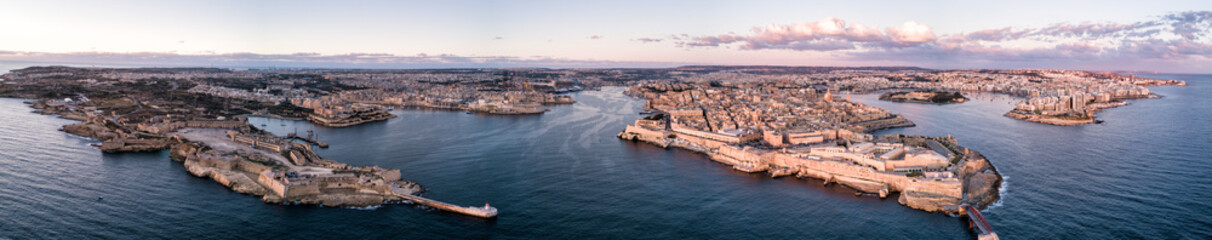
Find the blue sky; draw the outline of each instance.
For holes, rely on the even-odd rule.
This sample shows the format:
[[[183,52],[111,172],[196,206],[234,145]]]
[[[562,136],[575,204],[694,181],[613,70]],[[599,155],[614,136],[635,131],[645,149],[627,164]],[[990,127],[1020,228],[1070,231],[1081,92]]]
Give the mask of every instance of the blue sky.
[[[8,23],[0,33],[0,60],[163,65],[212,65],[242,67],[272,66],[409,68],[430,67],[655,67],[686,64],[867,66],[874,65],[910,65],[934,68],[1055,68],[1101,70],[1137,70],[1175,72],[1211,72],[1212,37],[1201,35],[1184,36],[1180,33],[1212,30],[1212,1],[1151,1],[1147,4],[1125,1],[943,1],[921,2],[863,1],[533,1],[251,1],[6,1],[0,9],[0,22]]]

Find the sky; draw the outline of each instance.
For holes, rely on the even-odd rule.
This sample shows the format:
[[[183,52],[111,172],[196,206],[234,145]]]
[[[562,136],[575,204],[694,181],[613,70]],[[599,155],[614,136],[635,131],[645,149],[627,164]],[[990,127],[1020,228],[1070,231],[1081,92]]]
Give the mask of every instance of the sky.
[[[915,66],[940,69],[992,68],[1033,68],[1190,73],[1212,73],[1212,1],[865,1],[372,1],[22,1],[0,0],[0,61],[156,66],[408,68],[521,67],[579,68],[584,67],[668,67],[697,64],[728,65],[865,66]]]

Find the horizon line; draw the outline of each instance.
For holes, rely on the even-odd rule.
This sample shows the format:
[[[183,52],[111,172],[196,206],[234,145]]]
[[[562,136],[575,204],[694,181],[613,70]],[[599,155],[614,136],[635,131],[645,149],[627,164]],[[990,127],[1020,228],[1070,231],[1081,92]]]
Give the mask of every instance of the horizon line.
[[[916,68],[917,70],[938,71],[987,70],[1050,70],[1079,71],[1095,73],[1164,74],[1177,74],[1206,75],[1211,73],[1183,72],[1168,72],[1149,70],[1100,70],[1057,68],[934,68],[906,65],[791,65],[769,64],[696,64],[680,65],[669,67],[641,66],[621,67],[544,67],[538,66],[524,67],[342,67],[338,66],[330,67],[287,67],[265,66],[211,66],[192,64],[173,66],[160,66],[149,64],[105,64],[74,62],[24,61],[0,60],[0,63],[35,63],[28,66],[13,68],[9,71],[35,67],[61,67],[107,69],[163,69],[186,68],[200,68],[246,70],[448,70],[471,69],[535,69],[558,70],[593,69],[673,69],[695,67],[734,67],[757,68],[763,67],[780,68],[841,68],[846,69],[869,68]]]

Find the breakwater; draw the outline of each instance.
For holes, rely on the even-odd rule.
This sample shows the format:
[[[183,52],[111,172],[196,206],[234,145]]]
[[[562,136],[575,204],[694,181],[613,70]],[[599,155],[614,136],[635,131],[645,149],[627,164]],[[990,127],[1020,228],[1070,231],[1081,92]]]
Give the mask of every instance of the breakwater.
[[[498,212],[496,208],[490,206],[486,203],[483,207],[460,206],[430,199],[403,192],[401,192],[396,194],[396,196],[413,202],[419,204],[435,208],[440,210],[484,218],[493,218],[497,217]]]

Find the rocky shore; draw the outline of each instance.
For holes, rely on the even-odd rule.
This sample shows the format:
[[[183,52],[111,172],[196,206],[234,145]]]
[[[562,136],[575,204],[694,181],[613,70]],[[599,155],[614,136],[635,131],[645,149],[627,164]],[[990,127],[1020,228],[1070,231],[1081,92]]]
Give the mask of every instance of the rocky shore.
[[[1053,116],[1029,113],[1028,112],[1012,111],[1004,114],[1004,116],[1020,120],[1059,126],[1073,126],[1094,123],[1097,121],[1092,117],[1081,117],[1059,116]]]
[[[60,130],[70,134],[103,141],[97,148],[106,152],[140,152],[169,150],[171,159],[181,162],[190,175],[210,179],[236,192],[261,197],[266,203],[320,205],[334,207],[362,207],[404,202],[400,194],[419,194],[424,190],[415,182],[401,180],[399,170],[352,166],[324,159],[311,152],[308,145],[281,140],[276,136],[251,128],[243,118],[230,121],[195,121],[168,123],[152,125],[140,124],[137,129],[131,125],[114,122],[110,119],[47,104],[45,100],[27,102],[37,113],[54,115],[83,122],[65,125]],[[234,136],[245,136],[262,140],[250,145],[236,142]],[[275,175],[297,177],[273,179]],[[190,128],[197,125],[205,128]]]
[[[172,132],[171,158],[182,163],[190,174],[198,177],[209,178],[237,192],[261,197],[266,203],[322,205],[332,207],[363,207],[403,201],[396,193],[418,194],[423,190],[414,182],[401,180],[399,170],[374,167],[351,166],[321,158],[310,151],[307,145],[285,141],[275,142],[268,133],[259,133],[254,130],[229,130],[225,133],[216,129],[200,129],[188,128]],[[279,146],[274,144],[281,144],[291,149],[284,155],[269,150]],[[264,139],[251,146],[243,145],[244,139]]]

